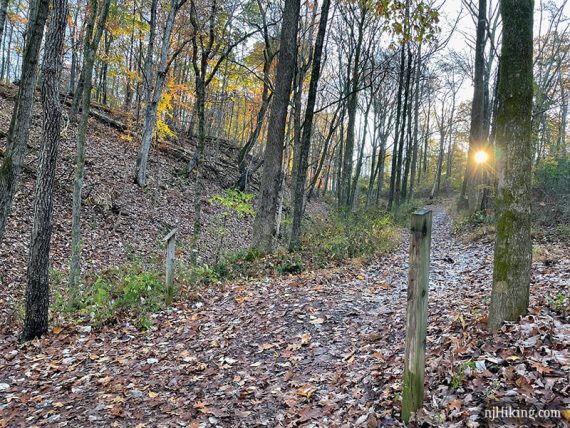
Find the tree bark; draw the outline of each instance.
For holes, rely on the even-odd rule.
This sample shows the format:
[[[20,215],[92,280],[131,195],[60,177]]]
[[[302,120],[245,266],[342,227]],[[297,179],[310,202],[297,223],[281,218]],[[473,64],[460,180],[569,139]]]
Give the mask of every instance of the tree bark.
[[[7,12],[8,2],[8,0],[0,0],[0,47],[2,44],[2,40],[3,32],[5,24],[5,20]]]
[[[164,33],[162,39],[160,63],[155,79],[151,79],[148,61],[145,67],[145,80],[147,80],[145,87],[147,102],[141,143],[137,157],[135,183],[142,187],[146,185],[146,177],[149,154],[153,136],[156,128],[157,118],[157,111],[166,79],[169,67],[168,56],[168,51],[170,47],[170,42],[176,15],[182,3],[178,0],[171,0],[168,16],[165,24]],[[149,51],[147,55],[152,56],[152,52]]]
[[[420,83],[422,62],[421,59],[421,53],[422,43],[419,41],[415,73],[414,108],[414,119],[413,142],[411,166],[411,174],[409,192],[406,199],[413,200],[414,185],[416,177],[419,143],[419,117],[420,95]]]
[[[80,7],[77,4],[73,17],[73,23],[72,27],[70,31],[70,41],[71,57],[70,74],[68,86],[68,95],[73,96],[76,84],[76,76],[78,60],[78,39],[77,30],[78,26],[79,14]]]
[[[293,216],[289,247],[293,249],[298,246],[300,236],[302,219],[304,210],[305,196],[305,183],[307,174],[309,154],[311,146],[311,142],[314,112],[317,96],[318,82],[320,77],[322,53],[324,44],[330,4],[330,0],[324,0],[321,10],[321,15],[316,39],[312,64],[311,77],[308,95],[304,122],[300,145],[300,154],[299,152],[297,171],[293,185]]]
[[[266,252],[272,252],[274,247],[274,240],[277,229],[277,213],[279,202],[279,194],[282,178],[282,166],[286,120],[292,81],[296,60],[296,43],[300,6],[300,0],[286,0],[283,15],[283,20],[280,38],[280,46],[276,74],[276,82],[268,124],[268,134],[264,157],[260,199],[254,224],[252,246]]]
[[[2,58],[2,67],[0,75],[0,80],[4,81],[8,81],[10,77],[10,55],[4,54]],[[10,25],[10,30],[7,35],[7,37],[4,41],[4,47],[3,52],[10,52],[12,44],[12,38],[14,25]],[[8,21],[6,21],[5,24],[6,29],[8,29]]]
[[[256,124],[247,141],[240,150],[238,156],[238,168],[240,175],[236,187],[241,191],[247,191],[249,176],[250,178],[252,172],[247,160],[247,156],[251,151],[257,142],[261,133],[268,108],[272,97],[270,76],[271,72],[271,67],[275,54],[271,46],[271,41],[266,20],[266,11],[258,0],[258,5],[263,21],[263,35],[265,47],[264,46],[263,83],[261,104],[256,117]]]
[[[72,291],[73,297],[77,297],[80,274],[81,242],[81,213],[82,191],[84,178],[85,158],[85,150],[91,97],[93,68],[99,43],[102,36],[110,5],[110,0],[104,0],[98,20],[95,34],[88,32],[85,37],[84,57],[82,75],[83,81],[81,99],[81,114],[77,134],[77,143],[76,166],[73,191],[72,212],[72,236],[69,281],[69,286]],[[92,0],[92,22],[95,22],[97,14],[97,0]]]
[[[46,38],[42,68],[42,97],[43,115],[42,148],[35,190],[33,224],[28,265],[28,280],[26,294],[26,312],[22,340],[29,340],[47,333],[48,323],[49,293],[49,258],[51,237],[53,225],[53,192],[62,113],[59,92],[59,86],[62,64],[63,43],[67,16],[67,0],[53,0],[52,14]]]
[[[74,92],[74,96],[69,114],[69,120],[71,123],[75,123],[78,114],[82,105],[86,79],[88,70],[85,67],[89,49],[90,49],[89,45],[92,43],[93,33],[95,30],[95,26],[97,19],[98,7],[99,5],[97,0],[90,0],[88,6],[88,17],[85,27],[83,46],[83,64],[77,84]],[[93,57],[93,63],[94,65],[96,52]],[[92,78],[93,70],[89,71]]]
[[[434,183],[430,195],[430,199],[432,199],[439,194],[441,183],[441,177],[443,165],[444,151],[445,140],[446,136],[446,132],[444,120],[445,120],[444,113],[445,100],[442,101],[442,106],[441,121],[438,121],[439,130],[440,138],[439,151],[435,177]]]
[[[404,98],[402,110],[402,116],[400,132],[400,143],[398,149],[396,168],[396,177],[394,193],[395,210],[398,211],[401,202],[402,190],[402,178],[403,152],[407,121],[409,113],[409,99],[412,59],[411,52],[408,52],[408,60],[406,70],[406,81],[404,89]],[[409,16],[409,1],[406,11],[407,15]]]
[[[472,104],[471,117],[470,133],[467,165],[463,182],[461,195],[458,204],[458,208],[463,209],[468,208],[470,212],[474,212],[477,208],[478,204],[478,195],[476,178],[477,166],[475,159],[476,152],[485,146],[486,135],[484,135],[485,123],[485,97],[484,72],[485,62],[484,58],[486,41],[486,10],[487,0],[479,0],[478,22],[477,27],[475,59],[474,92]]]
[[[29,5],[32,12],[28,28],[24,53],[21,77],[16,101],[14,106],[3,162],[0,168],[0,246],[2,243],[5,230],[17,185],[26,153],[32,116],[32,109],[37,79],[37,64],[49,7],[49,0],[36,0]]]
[[[321,173],[329,151],[329,147],[333,136],[340,123],[344,120],[345,109],[342,103],[339,103],[337,108],[331,119],[327,135],[323,143],[323,149],[319,160],[315,169],[307,191],[307,201],[311,200],[318,179]],[[329,169],[336,158],[335,153],[335,147],[333,149],[329,159],[329,164],[327,170]],[[333,180],[333,191],[336,187],[334,185],[337,181]]]
[[[492,331],[498,329],[504,321],[515,321],[527,312],[532,258],[531,217],[531,185],[532,151],[531,128],[533,89],[533,0],[502,0],[500,5],[503,22],[503,38],[500,62],[500,74],[498,91],[499,103],[496,136],[498,182],[496,204],[496,233],[493,284],[489,317],[489,327]]]
[[[354,176],[352,180],[350,194],[351,196],[350,207],[353,211],[358,208],[358,199],[357,195],[358,183],[362,169],[363,162],[364,156],[364,150],[366,143],[366,137],[368,130],[368,118],[372,104],[374,93],[372,93],[369,101],[367,104],[364,114],[364,124],[362,132],[361,142],[358,153],[355,172]]]
[[[352,70],[352,77],[349,97],[347,103],[347,111],[348,119],[342,166],[339,207],[347,209],[351,206],[352,199],[351,188],[355,133],[356,115],[358,104],[358,89],[360,81],[361,70],[359,70],[361,53],[364,34],[364,28],[367,11],[366,5],[362,5],[360,18],[358,22],[358,33]]]
[[[398,157],[398,149],[400,137],[400,124],[402,116],[402,95],[404,84],[405,60],[405,53],[404,44],[400,48],[400,64],[398,78],[397,101],[396,114],[394,139],[393,143],[391,164],[390,181],[387,210],[391,212],[394,203],[396,184],[396,173]]]

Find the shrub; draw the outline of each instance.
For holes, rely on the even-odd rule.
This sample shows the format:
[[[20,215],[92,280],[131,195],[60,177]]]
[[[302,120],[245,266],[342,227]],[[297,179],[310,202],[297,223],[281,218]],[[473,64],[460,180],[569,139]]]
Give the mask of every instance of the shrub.
[[[562,225],[570,223],[570,159],[557,159],[559,160],[549,159],[543,160],[540,165],[535,169],[534,180],[536,203],[533,204],[533,220],[538,223],[545,226],[556,225]],[[563,228],[562,231],[562,238],[566,239]]]
[[[570,238],[570,224],[563,224],[557,226],[556,230],[559,236],[560,236],[565,239]]]
[[[399,209],[392,214],[393,218],[393,221],[397,224],[405,227],[409,227],[410,223],[411,214],[417,210],[425,205],[424,200],[418,200],[414,199],[403,203],[397,208]]]
[[[230,216],[234,214],[240,218],[251,217],[255,215],[255,211],[252,205],[254,195],[249,193],[245,193],[232,189],[227,189],[224,194],[218,194],[213,196],[208,200],[212,204],[222,208],[221,212],[215,216],[214,223],[216,228],[215,233],[219,237],[215,255],[215,262],[219,263],[224,243],[224,239],[227,232],[227,227]]]
[[[220,263],[213,266],[206,264],[197,265],[189,264],[177,264],[174,281],[177,289],[187,292],[193,292],[196,288],[217,283],[226,275],[227,266],[223,263]]]
[[[282,275],[291,274],[296,274],[301,273],[304,269],[304,264],[302,260],[300,255],[292,255],[284,259],[276,268],[278,272]]]
[[[269,260],[264,259],[264,254],[260,251],[254,248],[247,248],[232,252],[228,252],[222,257],[221,261],[214,265],[213,269],[220,280],[230,278],[245,278],[259,276],[261,272],[265,273],[269,263]]]
[[[570,194],[570,161],[565,158],[560,159],[549,159],[545,160],[536,168],[534,176],[535,186],[546,193],[553,194]]]
[[[570,315],[570,298],[567,292],[561,292],[546,299],[546,305],[552,310],[566,319],[567,321],[570,320],[569,313]]]
[[[346,258],[369,256],[392,249],[397,241],[396,230],[391,216],[385,212],[373,209],[355,213],[333,213],[326,219],[315,220],[305,228],[305,232],[302,238],[302,252],[318,266],[322,266],[331,261],[339,261]]]
[[[142,326],[149,322],[141,322],[148,313],[155,312],[164,307],[165,289],[162,274],[152,270],[147,270],[139,263],[124,265],[106,270],[93,278],[86,278],[85,284],[76,299],[69,300],[68,291],[60,285],[54,289],[52,312],[53,316],[73,314],[88,318],[95,326],[114,322],[124,314],[138,319],[135,324]]]

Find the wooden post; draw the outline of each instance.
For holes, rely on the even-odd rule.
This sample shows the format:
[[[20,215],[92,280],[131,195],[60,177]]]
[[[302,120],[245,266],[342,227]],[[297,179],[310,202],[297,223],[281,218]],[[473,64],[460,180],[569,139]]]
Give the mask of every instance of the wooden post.
[[[171,305],[174,295],[174,290],[173,283],[175,263],[176,234],[178,229],[175,228],[162,240],[167,242],[166,253],[165,265],[166,269],[165,281],[166,289],[166,303]]]
[[[423,403],[424,389],[427,310],[427,298],[429,283],[430,249],[431,245],[432,211],[427,209],[420,209],[412,214],[411,227],[408,292],[407,297],[407,314],[406,335],[402,411],[402,420],[407,423],[412,413],[421,408]]]

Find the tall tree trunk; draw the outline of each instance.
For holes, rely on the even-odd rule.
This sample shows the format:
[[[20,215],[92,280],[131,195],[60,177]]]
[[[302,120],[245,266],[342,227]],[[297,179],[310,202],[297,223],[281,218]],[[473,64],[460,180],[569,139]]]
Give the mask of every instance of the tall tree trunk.
[[[309,185],[307,192],[307,201],[309,201],[312,197],[315,187],[320,176],[324,165],[327,160],[327,156],[331,142],[333,136],[340,123],[344,120],[345,109],[342,107],[342,103],[339,103],[337,108],[330,122],[328,131],[323,144],[323,148],[322,152],[311,179]],[[327,170],[331,168],[331,165],[337,157],[335,153],[334,147],[330,157]],[[332,188],[336,189],[334,178]]]
[[[0,46],[2,45],[3,35],[3,30],[4,30],[6,14],[7,14],[8,0],[0,0]]]
[[[444,153],[444,149],[446,133],[444,119],[444,102],[442,102],[442,106],[441,121],[438,125],[439,125],[440,140],[438,158],[434,183],[430,194],[430,198],[432,199],[439,194],[441,183],[441,178],[443,165]]]
[[[424,144],[423,151],[422,172],[424,177],[427,176],[428,157],[428,153],[430,133],[431,108],[431,98],[428,93],[428,106],[427,119],[425,127]]]
[[[405,53],[404,44],[400,48],[400,64],[398,78],[397,103],[396,112],[395,130],[392,152],[390,183],[388,201],[388,210],[391,211],[392,209],[395,197],[396,181],[396,173],[398,158],[398,149],[400,138],[400,124],[403,115],[402,108],[402,96],[404,85],[405,61]]]
[[[498,92],[499,102],[496,137],[498,182],[496,205],[496,233],[493,284],[489,317],[489,328],[494,331],[505,321],[515,321],[527,312],[532,258],[531,217],[531,185],[532,151],[531,130],[533,86],[533,0],[501,0],[501,13],[503,21],[503,38],[500,61],[500,74]]]
[[[70,75],[68,89],[68,95],[73,95],[75,90],[76,82],[76,76],[78,60],[78,41],[77,30],[78,26],[79,14],[80,6],[76,5],[73,20],[73,26],[72,24],[70,39],[71,37],[71,58]]]
[[[293,184],[293,216],[289,247],[293,249],[298,246],[304,209],[305,191],[305,185],[308,167],[309,151],[310,153],[314,111],[317,96],[318,82],[320,77],[322,53],[325,40],[326,29],[330,4],[330,0],[324,0],[322,5],[318,31],[315,43],[314,54],[312,62],[311,78],[308,95],[304,122],[300,145],[300,153],[298,159],[299,164],[297,170],[296,179]]]
[[[383,135],[382,137],[378,161],[377,184],[375,203],[377,205],[379,204],[380,198],[384,185],[385,163],[386,155],[386,151],[387,135]]]
[[[127,62],[128,72],[126,78],[124,106],[125,111],[130,111],[133,93],[133,83],[131,78],[131,74],[133,71],[134,42],[135,36],[135,28],[134,23],[130,35],[129,54],[128,52]],[[133,9],[132,13],[135,17],[136,2],[133,2]]]
[[[447,127],[449,140],[446,167],[446,175],[445,182],[444,186],[446,191],[451,190],[451,178],[452,170],[453,154],[455,146],[454,142],[453,131],[452,133],[455,114],[456,95],[454,91],[452,94],[452,103]]]
[[[407,201],[407,186],[411,165],[412,152],[414,147],[413,145],[412,126],[412,102],[410,94],[407,107],[407,124],[406,147],[406,153],[404,166],[404,170],[401,187],[401,194],[400,201]],[[411,59],[409,62],[409,70],[408,70],[410,81],[411,79],[411,74],[413,69]],[[410,60],[412,57],[410,44],[408,44],[408,53]],[[411,87],[408,87],[407,91],[411,91]]]
[[[257,114],[255,126],[247,141],[240,150],[238,156],[238,168],[240,175],[236,187],[241,191],[247,191],[249,177],[251,176],[251,169],[248,164],[247,160],[247,156],[258,141],[261,132],[272,95],[270,76],[273,59],[275,55],[272,50],[267,25],[264,23],[264,37],[265,43],[263,73],[263,83],[261,104]],[[262,8],[262,14],[265,13]]]
[[[146,186],[146,178],[148,159],[153,136],[155,131],[157,120],[157,111],[166,79],[169,67],[168,56],[168,51],[170,47],[170,41],[176,16],[180,6],[179,0],[171,0],[168,16],[165,25],[162,40],[160,61],[155,79],[150,78],[149,70],[146,68],[148,64],[145,65],[145,79],[148,80],[145,86],[147,101],[141,143],[137,156],[135,182],[141,187]],[[146,85],[150,85],[154,83],[153,88]],[[147,54],[152,55],[150,51]]]
[[[410,186],[408,196],[408,200],[413,199],[414,186],[417,173],[417,164],[419,145],[418,143],[419,139],[419,117],[420,95],[420,86],[421,68],[422,64],[421,57],[422,44],[420,40],[418,47],[418,57],[416,63],[415,77],[414,110],[414,119],[413,142],[411,166],[411,171]]]
[[[372,99],[375,94],[371,94],[370,100],[367,104],[366,109],[364,115],[364,125],[357,160],[355,173],[351,185],[351,192],[350,190],[351,199],[349,207],[354,211],[357,207],[358,197],[357,199],[358,180],[359,180],[362,168],[364,156],[364,151],[366,143],[366,137],[368,130],[368,118],[369,114],[372,104]]]
[[[1,68],[0,73],[0,80],[5,81],[9,79],[10,59],[10,55],[6,54],[11,51],[11,44],[13,29],[13,25],[9,25],[10,30],[7,35],[8,37],[3,40],[3,51]],[[7,30],[9,21],[5,21],[4,30]]]
[[[101,92],[100,101],[103,105],[107,105],[108,101],[107,99],[108,97],[108,65],[109,61],[110,49],[112,42],[112,37],[109,32],[105,31],[104,36],[104,52],[105,56],[102,60],[101,68],[100,91]]]
[[[446,175],[444,184],[444,188],[446,192],[451,191],[451,177],[452,173],[453,153],[455,145],[454,144],[453,134],[452,134],[450,129],[448,141],[448,147],[446,163]]]
[[[366,207],[370,206],[373,197],[375,180],[376,180],[376,175],[378,171],[377,165],[378,141],[380,139],[379,132],[378,116],[379,114],[377,106],[375,106],[373,110],[373,121],[374,127],[372,141],[372,148],[371,159],[370,172],[369,176],[367,193],[366,198]]]
[[[93,72],[92,68],[90,71],[85,68],[86,60],[88,55],[89,47],[93,40],[92,39],[95,29],[95,25],[97,20],[98,6],[98,0],[89,0],[88,9],[89,17],[85,25],[83,55],[83,64],[74,94],[69,114],[69,121],[74,124],[83,102],[83,97],[85,90],[85,84],[88,72],[92,78]],[[93,64],[95,63],[96,53],[93,56]],[[89,82],[91,87],[92,82]]]
[[[366,5],[361,5],[361,14],[358,23],[358,33],[355,51],[354,61],[352,67],[352,78],[349,97],[347,104],[347,112],[348,118],[346,138],[344,150],[341,178],[341,182],[339,206],[348,209],[351,205],[352,198],[351,191],[351,185],[355,135],[356,114],[358,105],[358,96],[361,72],[359,69],[364,32],[364,28],[367,11]]]
[[[410,52],[408,52],[408,57],[406,71],[406,81],[404,89],[404,98],[402,110],[402,116],[400,132],[400,142],[398,150],[396,169],[396,179],[394,192],[395,210],[398,211],[401,202],[402,184],[402,177],[403,153],[406,130],[406,126],[408,115],[409,94],[410,88],[412,57]],[[407,16],[409,13],[409,3],[408,1],[407,12]]]
[[[561,101],[560,112],[559,129],[555,153],[556,158],[560,159],[566,156],[566,129],[568,109],[568,101],[567,94],[565,88],[564,81],[564,77],[561,72],[559,85],[560,87],[560,97]]]
[[[76,165],[73,191],[72,212],[72,232],[69,284],[74,300],[77,296],[80,273],[81,243],[81,209],[85,162],[85,151],[91,96],[93,68],[96,54],[108,14],[111,0],[104,0],[94,35],[88,31],[85,35],[84,57],[82,75],[84,81],[82,86],[81,113],[77,134],[77,144]],[[94,24],[97,14],[97,0],[91,0],[92,14],[91,20]]]
[[[292,158],[291,183],[295,183],[299,165],[299,158],[301,150],[302,117],[302,105],[303,85],[307,71],[304,66],[302,59],[299,58],[302,54],[298,52],[297,57],[298,58],[293,81],[292,98],[292,106],[290,119],[293,125],[286,128],[293,130]]]
[[[200,74],[196,74],[196,107],[198,119],[198,142],[196,154],[196,185],[194,205],[194,214],[193,237],[192,247],[194,251],[193,254],[193,262],[196,262],[198,241],[201,233],[201,220],[202,198],[204,190],[203,168],[205,151],[206,133],[205,124],[206,126],[205,111],[206,88],[204,82]]]
[[[342,165],[342,161],[344,152],[345,123],[344,119],[345,111],[343,108],[343,115],[340,123],[341,128],[340,129],[338,146],[337,155],[335,159],[335,184],[336,182],[335,189],[337,197],[340,206],[341,194]]]
[[[64,35],[67,17],[67,0],[53,0],[52,14],[46,38],[42,68],[42,100],[43,114],[42,147],[38,172],[35,189],[33,227],[29,253],[28,270],[28,280],[26,294],[26,312],[22,340],[29,340],[47,333],[48,323],[49,293],[49,260],[50,246],[53,223],[53,194],[58,146],[60,138],[61,108],[59,93],[59,87],[62,64],[62,59]]]
[[[286,120],[292,81],[296,60],[296,40],[297,36],[300,6],[300,0],[286,0],[284,9],[280,40],[280,48],[276,73],[276,82],[268,124],[268,134],[264,157],[264,161],[259,205],[254,224],[252,246],[266,252],[272,252],[274,245],[274,240],[277,228],[276,220],[279,201],[278,201],[282,178],[282,166]]]
[[[30,5],[31,13],[26,40],[21,77],[17,96],[12,115],[3,162],[0,168],[0,246],[2,243],[7,221],[10,213],[14,195],[21,172],[24,159],[26,154],[32,114],[32,108],[37,78],[38,58],[43,36],[45,23],[48,15],[49,0],[35,0]]]
[[[486,10],[487,0],[479,0],[478,19],[476,41],[474,85],[474,92],[472,104],[470,133],[467,165],[463,182],[461,195],[457,206],[461,209],[468,208],[470,212],[474,212],[477,208],[478,204],[478,194],[476,177],[477,167],[475,159],[475,154],[485,146],[486,135],[484,135],[485,121],[485,116],[484,59],[486,40]]]
[[[497,93],[498,87],[499,69],[494,80],[493,97],[489,114],[489,126],[486,128],[489,136],[488,141],[489,148],[490,150],[495,148],[495,139],[497,124],[498,98]],[[484,186],[481,198],[481,204],[480,209],[485,210],[489,208],[490,202],[490,197],[492,189],[496,188],[496,183],[497,177],[489,171],[484,171],[482,179]]]
[[[152,96],[153,80],[152,71],[154,51],[154,47],[156,38],[157,20],[157,16],[158,0],[151,0],[149,31],[149,36],[146,51],[144,58],[142,90],[142,95],[141,97],[147,105],[149,104]]]

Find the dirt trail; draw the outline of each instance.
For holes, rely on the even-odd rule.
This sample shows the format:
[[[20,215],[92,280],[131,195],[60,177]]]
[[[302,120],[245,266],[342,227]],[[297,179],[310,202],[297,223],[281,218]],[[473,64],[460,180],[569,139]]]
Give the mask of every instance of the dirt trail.
[[[108,327],[96,333],[85,327],[71,327],[20,348],[12,336],[0,339],[0,425],[105,426],[115,425],[168,426],[383,426],[398,425],[398,396],[401,386],[403,359],[408,243],[406,237],[398,250],[366,267],[347,267],[261,281],[228,285],[224,290],[212,289],[202,301],[189,306],[181,304],[156,316],[152,330],[139,334],[133,326]],[[442,370],[448,370],[450,341],[463,342],[462,323],[479,318],[484,301],[478,296],[489,295],[491,246],[486,244],[464,244],[451,236],[451,221],[442,208],[434,206],[432,256],[429,302],[427,389],[429,396],[444,396],[446,375]]]

